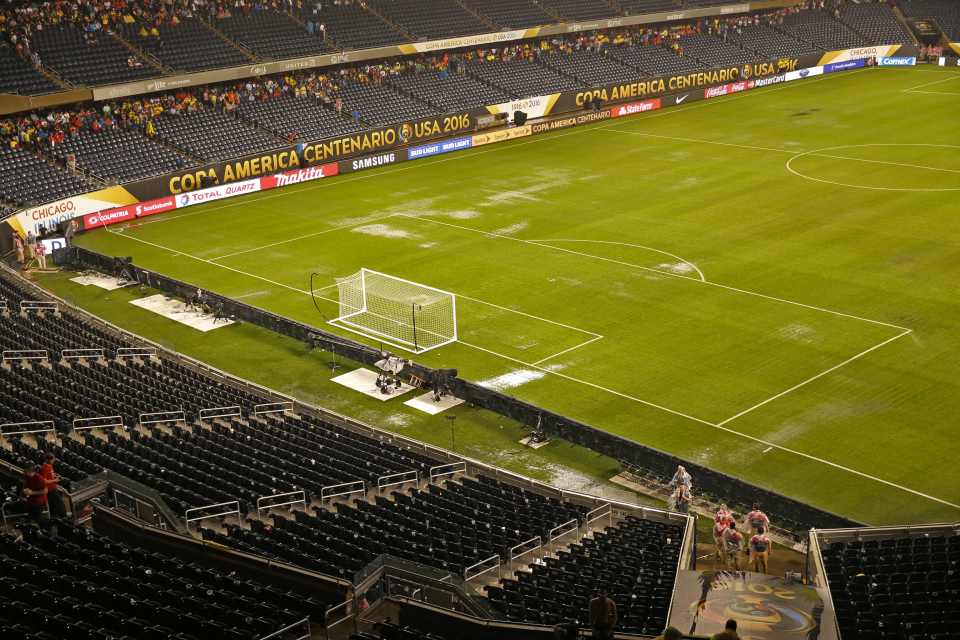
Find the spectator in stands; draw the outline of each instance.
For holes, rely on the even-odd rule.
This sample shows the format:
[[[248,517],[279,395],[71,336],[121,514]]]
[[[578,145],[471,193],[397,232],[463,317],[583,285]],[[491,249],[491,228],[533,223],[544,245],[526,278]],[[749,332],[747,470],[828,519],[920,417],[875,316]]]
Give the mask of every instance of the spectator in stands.
[[[590,623],[593,630],[593,638],[597,640],[609,640],[613,638],[613,630],[617,622],[617,607],[615,602],[607,596],[605,588],[600,588],[594,592],[594,596],[589,605]]]
[[[759,503],[755,502],[751,511],[746,515],[746,523],[750,528],[753,533],[758,533],[761,529],[765,530],[769,529],[770,521],[767,515],[763,512],[760,509]]]
[[[680,484],[675,491],[675,502],[676,510],[681,513],[688,514],[692,498],[690,491],[689,486],[685,484]]]
[[[45,456],[45,461],[40,470],[40,474],[44,479],[47,491],[47,499],[50,510],[51,517],[55,519],[65,517],[66,515],[66,508],[62,497],[58,490],[60,477],[55,471],[54,466],[56,459],[53,453],[47,453]]]
[[[665,629],[664,633],[656,638],[655,640],[682,640],[683,633],[678,629],[674,627],[670,626]]]
[[[34,253],[38,263],[39,268],[44,270],[47,268],[46,261],[46,249],[45,245],[41,241],[37,241],[34,246]]]
[[[673,487],[685,485],[689,488],[692,488],[692,477],[683,465],[678,465],[677,469],[670,482],[670,486]]]
[[[45,479],[40,474],[36,464],[28,463],[24,468],[23,493],[26,498],[28,514],[31,520],[39,522],[44,511],[48,503],[48,492]]]
[[[772,543],[770,539],[766,534],[764,529],[761,528],[758,533],[752,536],[749,544],[750,556],[750,570],[762,573],[767,573],[769,555],[772,548]]]
[[[736,522],[730,522],[729,526],[724,533],[724,543],[727,560],[727,567],[736,571],[741,571],[741,556],[743,549],[743,536],[736,528]]]
[[[725,624],[725,628],[723,632],[712,635],[712,640],[739,640],[740,638],[737,632],[737,624],[736,620],[728,619]]]

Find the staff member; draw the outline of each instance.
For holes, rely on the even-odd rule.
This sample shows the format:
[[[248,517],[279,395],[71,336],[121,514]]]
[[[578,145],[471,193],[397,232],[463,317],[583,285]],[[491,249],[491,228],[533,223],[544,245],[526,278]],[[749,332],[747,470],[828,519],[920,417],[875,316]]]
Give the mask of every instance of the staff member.
[[[38,471],[36,464],[28,463],[24,469],[23,493],[26,498],[28,514],[30,518],[36,522],[39,522],[48,502],[46,482]]]
[[[768,516],[759,508],[759,503],[754,502],[752,511],[747,514],[746,518],[746,522],[753,532],[753,533],[757,533],[762,529],[766,530],[769,529],[770,523]]]
[[[765,530],[761,528],[758,533],[752,536],[749,544],[750,552],[750,566],[751,570],[762,573],[766,573],[768,566],[768,558],[772,548],[772,543],[768,536],[765,534]]]
[[[609,640],[613,638],[613,630],[617,622],[617,607],[615,602],[607,596],[605,589],[600,589],[595,592],[595,597],[591,600],[589,605],[590,621],[593,631],[593,638],[596,640]]]
[[[736,522],[731,522],[724,534],[725,549],[727,557],[727,566],[737,571],[741,571],[741,555],[743,548],[743,536],[740,532],[736,530]]]
[[[40,470],[40,474],[44,479],[47,491],[47,499],[50,510],[51,517],[55,519],[64,517],[67,515],[65,506],[62,495],[58,492],[60,477],[55,471],[54,466],[56,459],[53,453],[47,453],[45,457],[45,461]]]
[[[725,566],[727,563],[724,535],[730,524],[735,521],[732,514],[725,504],[721,504],[720,508],[716,511],[714,521],[713,536],[715,544],[716,557],[719,564]]]

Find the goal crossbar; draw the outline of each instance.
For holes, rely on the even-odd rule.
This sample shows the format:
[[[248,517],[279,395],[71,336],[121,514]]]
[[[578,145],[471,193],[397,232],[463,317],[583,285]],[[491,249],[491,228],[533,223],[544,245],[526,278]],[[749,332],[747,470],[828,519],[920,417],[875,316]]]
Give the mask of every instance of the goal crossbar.
[[[329,322],[346,330],[378,340],[407,351],[421,353],[457,341],[456,306],[456,295],[450,292],[366,268],[362,268],[359,272],[336,280],[338,291],[338,316]]]

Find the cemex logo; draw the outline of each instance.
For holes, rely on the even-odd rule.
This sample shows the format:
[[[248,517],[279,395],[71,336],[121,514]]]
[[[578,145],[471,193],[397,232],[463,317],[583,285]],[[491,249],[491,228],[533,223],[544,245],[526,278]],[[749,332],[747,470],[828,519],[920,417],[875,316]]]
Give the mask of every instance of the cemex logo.
[[[638,102],[634,102],[614,107],[611,111],[611,117],[614,118],[661,109],[661,101],[659,98]]]
[[[910,57],[898,56],[896,57],[878,57],[877,62],[878,66],[916,66],[916,57]]]

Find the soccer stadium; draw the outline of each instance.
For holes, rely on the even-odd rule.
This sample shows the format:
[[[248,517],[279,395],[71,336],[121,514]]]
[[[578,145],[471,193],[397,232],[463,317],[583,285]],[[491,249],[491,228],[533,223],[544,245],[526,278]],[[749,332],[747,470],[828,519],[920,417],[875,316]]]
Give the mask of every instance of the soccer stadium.
[[[8,0],[0,6],[0,559],[0,639],[9,640],[547,640],[553,639],[942,640],[960,637],[960,452],[955,432],[960,394],[960,0]]]

